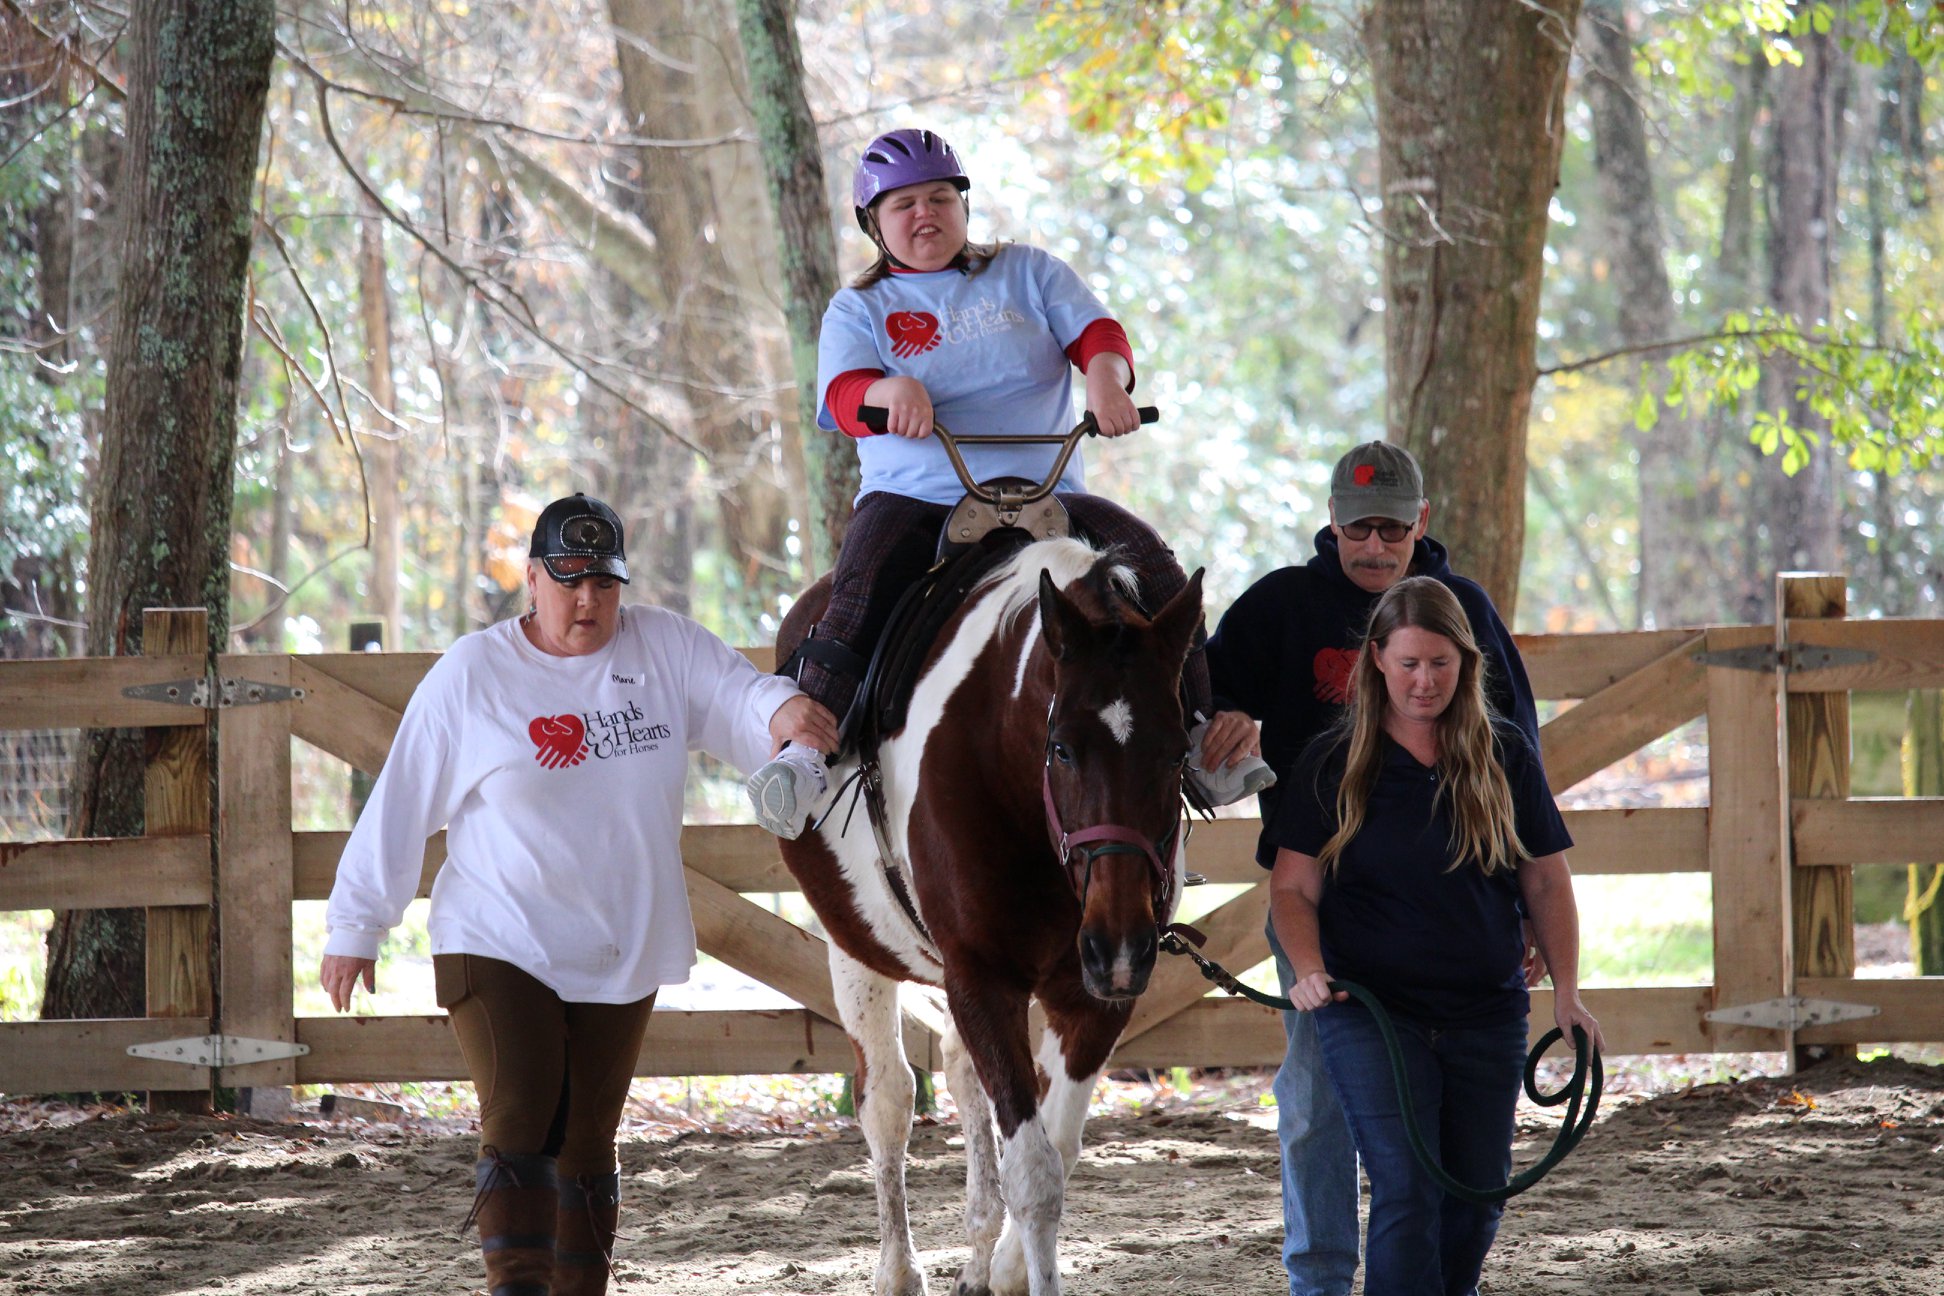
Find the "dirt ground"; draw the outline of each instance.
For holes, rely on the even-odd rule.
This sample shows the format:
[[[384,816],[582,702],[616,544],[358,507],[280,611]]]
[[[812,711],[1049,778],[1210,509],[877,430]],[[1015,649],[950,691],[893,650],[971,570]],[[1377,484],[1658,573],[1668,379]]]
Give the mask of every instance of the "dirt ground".
[[[1829,1064],[1794,1077],[1701,1086],[1609,1107],[1580,1150],[1539,1187],[1514,1202],[1487,1270],[1485,1291],[1498,1296],[1757,1296],[1936,1296],[1944,1287],[1944,1068],[1892,1061]],[[14,1109],[16,1129],[0,1135],[0,1293],[123,1295],[445,1296],[482,1290],[478,1255],[456,1231],[468,1204],[472,1138],[373,1126]],[[618,1292],[724,1296],[764,1293],[868,1293],[877,1242],[863,1137],[844,1121],[803,1129],[689,1133],[624,1143],[621,1155],[625,1198]],[[1271,1112],[1239,1099],[1217,1109],[1181,1104],[1093,1120],[1070,1189],[1061,1251],[1070,1293],[1279,1293],[1277,1174]],[[947,1291],[959,1260],[963,1156],[955,1125],[935,1122],[915,1130],[910,1162],[915,1232],[936,1293]],[[1535,1117],[1520,1148],[1522,1164],[1548,1129]]]

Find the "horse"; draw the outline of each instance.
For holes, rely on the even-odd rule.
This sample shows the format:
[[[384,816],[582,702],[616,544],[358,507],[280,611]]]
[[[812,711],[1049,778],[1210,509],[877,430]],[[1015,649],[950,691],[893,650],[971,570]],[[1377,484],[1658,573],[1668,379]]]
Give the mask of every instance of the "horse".
[[[961,1113],[967,1158],[966,1230],[971,1250],[953,1289],[956,1296],[1058,1294],[1057,1231],[1092,1089],[1153,970],[1161,926],[1169,922],[1185,876],[1180,785],[1189,751],[1179,681],[1201,613],[1201,572],[1150,618],[1139,610],[1131,571],[1078,539],[1046,539],[1025,546],[973,588],[929,649],[900,729],[881,740],[876,754],[885,814],[879,831],[840,792],[850,775],[872,776],[853,756],[831,770],[838,800],[810,832],[780,845],[786,863],[827,930],[835,1001],[858,1058],[854,1092],[873,1167],[881,1241],[875,1296],[924,1296],[928,1288],[909,1233],[904,1171],[916,1087],[901,1033],[900,982],[942,987],[950,1020],[942,1040],[947,1082]],[[827,578],[794,605],[779,632],[779,660],[794,650],[827,602]],[[1028,1027],[1033,1000],[1046,1022],[1036,1047]]]

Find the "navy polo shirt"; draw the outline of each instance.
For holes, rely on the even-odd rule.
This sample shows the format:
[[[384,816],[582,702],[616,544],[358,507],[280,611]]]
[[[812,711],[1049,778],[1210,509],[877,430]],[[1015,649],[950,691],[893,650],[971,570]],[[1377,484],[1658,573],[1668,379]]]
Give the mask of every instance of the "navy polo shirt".
[[[1529,1009],[1523,977],[1522,903],[1516,872],[1507,868],[1489,876],[1472,861],[1455,867],[1448,801],[1438,796],[1440,774],[1385,736],[1382,761],[1361,828],[1325,876],[1318,913],[1324,962],[1332,978],[1359,983],[1374,992],[1392,1014],[1436,1027],[1486,1026],[1522,1018]],[[1266,835],[1277,846],[1315,857],[1336,830],[1335,804],[1348,746],[1325,737],[1306,750]],[[1567,850],[1572,843],[1528,741],[1515,726],[1498,722],[1493,728],[1510,786],[1519,840],[1533,858]]]

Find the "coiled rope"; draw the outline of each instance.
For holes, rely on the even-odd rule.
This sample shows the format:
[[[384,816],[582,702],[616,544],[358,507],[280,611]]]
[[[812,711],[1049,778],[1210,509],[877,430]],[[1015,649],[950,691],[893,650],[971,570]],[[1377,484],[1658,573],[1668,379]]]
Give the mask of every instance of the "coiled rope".
[[[1565,1037],[1557,1027],[1550,1029],[1529,1051],[1522,1076],[1525,1095],[1541,1107],[1568,1106],[1551,1148],[1537,1163],[1495,1188],[1480,1188],[1462,1183],[1446,1172],[1426,1142],[1417,1122],[1401,1047],[1389,1013],[1371,991],[1355,983],[1332,980],[1330,990],[1347,994],[1371,1012],[1388,1053],[1408,1140],[1418,1163],[1445,1192],[1466,1201],[1483,1204],[1501,1202],[1529,1189],[1577,1147],[1594,1121],[1603,1087],[1604,1074],[1601,1056],[1580,1026],[1573,1027],[1575,1067],[1563,1087],[1549,1094],[1538,1089],[1537,1068],[1548,1048]],[[1195,931],[1176,923],[1162,932],[1160,948],[1192,958],[1207,979],[1229,992],[1278,1010],[1295,1011],[1291,1000],[1252,989],[1194,948]]]

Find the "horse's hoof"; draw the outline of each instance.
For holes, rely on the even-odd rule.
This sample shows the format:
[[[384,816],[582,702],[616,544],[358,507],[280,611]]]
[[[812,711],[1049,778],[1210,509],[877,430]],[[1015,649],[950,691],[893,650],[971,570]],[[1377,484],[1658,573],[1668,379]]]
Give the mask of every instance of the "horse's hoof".
[[[963,1280],[954,1284],[953,1296],[992,1296],[990,1288],[982,1284],[976,1286],[966,1284]]]

